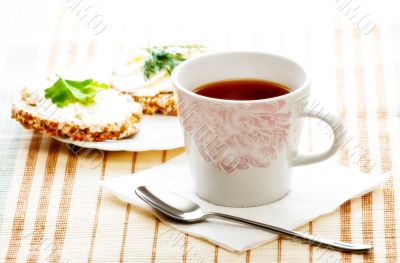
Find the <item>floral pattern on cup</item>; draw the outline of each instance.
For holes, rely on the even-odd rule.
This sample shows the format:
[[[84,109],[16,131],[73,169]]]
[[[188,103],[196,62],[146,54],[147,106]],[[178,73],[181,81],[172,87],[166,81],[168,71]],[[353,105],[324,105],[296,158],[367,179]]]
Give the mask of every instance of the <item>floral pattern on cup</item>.
[[[194,99],[189,95],[182,92],[178,92],[178,98],[186,97],[179,100],[178,109],[185,132],[191,135],[202,157],[213,165],[218,170],[230,173],[236,170],[244,170],[252,167],[265,168],[270,166],[270,161],[274,160],[287,142],[290,125],[291,112],[282,110],[286,103],[284,100],[278,100],[267,104],[263,103],[252,104],[242,103],[240,108],[235,104]]]

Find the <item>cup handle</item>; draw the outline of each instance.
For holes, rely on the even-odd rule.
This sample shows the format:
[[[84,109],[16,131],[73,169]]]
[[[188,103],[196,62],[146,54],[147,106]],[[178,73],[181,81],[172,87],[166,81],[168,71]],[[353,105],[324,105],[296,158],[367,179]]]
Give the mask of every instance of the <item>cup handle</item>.
[[[343,144],[345,135],[345,129],[343,123],[339,118],[334,115],[330,113],[318,111],[319,112],[314,112],[311,110],[303,109],[300,113],[300,117],[304,118],[306,117],[313,118],[321,120],[330,126],[333,132],[334,139],[332,144],[330,148],[320,153],[312,154],[303,154],[298,152],[293,156],[292,161],[292,166],[297,166],[310,164],[321,161],[327,159],[336,153],[339,148]]]

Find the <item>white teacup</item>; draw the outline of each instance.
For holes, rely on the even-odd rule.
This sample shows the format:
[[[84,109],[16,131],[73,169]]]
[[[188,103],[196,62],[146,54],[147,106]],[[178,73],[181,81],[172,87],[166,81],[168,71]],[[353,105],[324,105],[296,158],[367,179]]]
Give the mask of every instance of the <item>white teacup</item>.
[[[218,205],[236,207],[245,207],[263,205],[279,200],[288,193],[291,179],[291,167],[318,162],[328,158],[336,152],[343,139],[344,129],[341,121],[331,114],[306,110],[304,100],[309,94],[310,78],[302,67],[292,60],[275,55],[259,52],[220,52],[200,56],[187,60],[175,68],[172,75],[172,81],[176,89],[179,117],[185,133],[185,143],[192,177],[196,192],[201,198]],[[258,100],[225,100],[206,97],[192,92],[198,87],[211,82],[234,79],[254,79],[267,80],[282,84],[290,88],[292,92],[281,96]],[[297,151],[303,117],[317,118],[327,123],[333,129],[334,141],[330,148],[319,154],[302,154]]]

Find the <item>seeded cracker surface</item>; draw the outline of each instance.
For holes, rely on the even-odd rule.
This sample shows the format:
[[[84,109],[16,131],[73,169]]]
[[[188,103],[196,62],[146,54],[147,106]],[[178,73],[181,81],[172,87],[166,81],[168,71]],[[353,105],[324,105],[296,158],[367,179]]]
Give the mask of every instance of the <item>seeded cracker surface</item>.
[[[106,140],[115,140],[134,135],[138,130],[137,125],[140,121],[142,114],[140,107],[136,107],[137,110],[130,112],[128,117],[121,121],[107,123],[95,126],[81,122],[60,121],[50,116],[46,116],[38,112],[37,109],[39,105],[28,100],[21,94],[16,99],[12,106],[11,110],[12,118],[16,119],[23,126],[28,129],[32,129],[51,136],[55,136],[63,138],[68,138],[77,141],[99,142]]]

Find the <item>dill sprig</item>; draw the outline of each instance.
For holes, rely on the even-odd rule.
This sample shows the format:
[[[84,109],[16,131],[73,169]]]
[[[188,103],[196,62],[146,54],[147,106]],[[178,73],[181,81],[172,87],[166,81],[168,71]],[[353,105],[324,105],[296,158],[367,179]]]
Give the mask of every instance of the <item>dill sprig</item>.
[[[187,45],[179,45],[171,46],[173,45],[160,46],[156,46],[145,49],[148,55],[144,63],[143,70],[144,76],[146,80],[150,79],[154,75],[161,72],[165,72],[170,75],[175,67],[182,62],[187,59],[188,54],[194,50],[202,50],[206,47],[200,45],[194,44]]]

